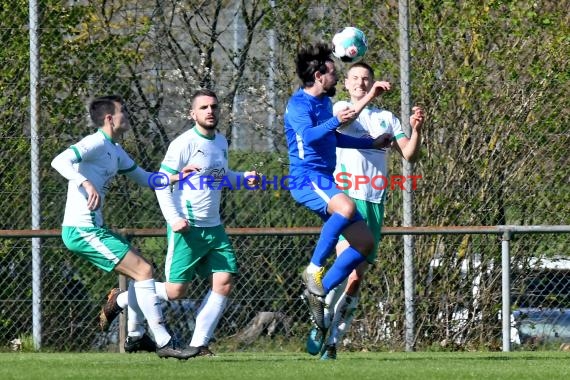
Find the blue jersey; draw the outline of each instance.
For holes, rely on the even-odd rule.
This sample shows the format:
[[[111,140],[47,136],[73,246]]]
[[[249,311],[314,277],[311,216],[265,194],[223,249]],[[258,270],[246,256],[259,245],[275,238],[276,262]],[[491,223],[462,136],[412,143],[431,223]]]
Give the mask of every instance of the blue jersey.
[[[317,97],[307,94],[302,88],[293,94],[288,103],[284,118],[285,134],[288,146],[291,176],[302,176],[312,172],[332,177],[336,164],[336,156],[337,136],[336,129],[340,124],[337,118],[333,116],[331,99],[327,96]]]

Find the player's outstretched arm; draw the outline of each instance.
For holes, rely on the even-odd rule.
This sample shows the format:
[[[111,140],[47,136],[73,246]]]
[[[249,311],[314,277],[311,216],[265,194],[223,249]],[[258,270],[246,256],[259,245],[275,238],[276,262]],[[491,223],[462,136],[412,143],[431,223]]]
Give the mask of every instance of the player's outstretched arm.
[[[410,162],[416,162],[419,157],[421,142],[421,132],[425,119],[425,113],[422,107],[418,106],[414,106],[412,109],[412,114],[410,117],[410,124],[412,131],[410,138],[403,138],[397,140],[394,147],[402,156],[402,157]]]
[[[175,183],[185,178],[193,172],[198,172],[200,168],[192,164],[183,167],[179,173],[173,174],[163,175],[159,178],[157,177],[156,173],[149,172],[137,166],[134,170],[124,173],[128,178],[143,187],[149,187],[153,190],[158,187],[166,187]],[[157,178],[163,181],[157,183]]]
[[[353,104],[352,108],[357,115],[373,100],[379,96],[383,93],[389,91],[391,88],[391,84],[386,81],[375,81],[372,87],[367,94],[354,104]]]
[[[173,174],[169,175],[170,183],[171,184],[173,184],[185,178],[192,173],[200,172],[201,168],[200,167],[191,163],[181,169],[181,171],[177,174]]]
[[[384,133],[374,139],[373,145],[375,149],[384,149],[390,147],[392,140],[392,135],[388,133]]]
[[[311,106],[305,102],[297,100],[288,104],[287,115],[286,115],[288,122],[293,130],[297,135],[301,136],[303,141],[309,146],[315,143],[319,143],[322,138],[329,133],[336,130],[340,125],[339,119],[336,117],[332,117],[329,119],[318,125],[314,125],[313,122]]]
[[[355,137],[345,134],[336,131],[337,141],[337,147],[341,148],[362,149],[374,149],[374,144],[373,146],[374,140],[370,137]]]

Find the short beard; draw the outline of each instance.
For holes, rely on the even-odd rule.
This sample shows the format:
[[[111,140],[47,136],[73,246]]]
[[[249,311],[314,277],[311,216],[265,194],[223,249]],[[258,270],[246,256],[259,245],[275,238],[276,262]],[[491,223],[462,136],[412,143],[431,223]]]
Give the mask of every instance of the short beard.
[[[331,97],[331,98],[335,96],[336,94],[336,87],[332,87],[325,92],[326,96]]]
[[[201,123],[202,128],[206,129],[207,130],[215,130],[217,127],[217,122],[216,122],[212,125],[202,125]]]

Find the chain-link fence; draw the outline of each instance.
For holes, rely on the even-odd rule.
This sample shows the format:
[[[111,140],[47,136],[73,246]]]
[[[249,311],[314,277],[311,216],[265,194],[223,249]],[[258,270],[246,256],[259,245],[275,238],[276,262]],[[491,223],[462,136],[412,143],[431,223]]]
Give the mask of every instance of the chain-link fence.
[[[188,95],[201,86],[215,89],[223,105],[220,129],[231,141],[230,167],[240,170],[255,168],[270,176],[287,175],[287,156],[281,123],[286,101],[297,85],[293,57],[299,45],[318,39],[330,40],[334,32],[349,24],[366,31],[370,47],[365,59],[375,68],[377,79],[391,80],[394,90],[384,95],[378,105],[399,114],[398,2],[360,2],[358,7],[349,1],[291,2],[272,1],[196,2],[129,0],[99,1],[19,0],[0,3],[0,142],[0,216],[1,230],[30,229],[32,212],[39,212],[41,229],[59,228],[65,201],[65,181],[48,165],[55,155],[94,130],[86,118],[86,103],[95,96],[118,93],[127,100],[133,127],[121,143],[143,169],[157,170],[170,141],[191,124],[187,118]],[[441,2],[411,1],[410,10],[411,71],[413,102],[423,104],[427,113],[421,156],[415,172],[422,177],[415,192],[414,219],[419,226],[481,225],[567,225],[570,220],[569,95],[570,22],[566,2],[538,1]],[[478,300],[472,290],[499,287],[496,238],[435,236],[418,238],[417,258],[418,331],[416,341],[423,348],[437,341],[447,347],[475,341],[470,334],[496,324],[496,293]],[[100,297],[116,279],[79,266],[56,238],[43,240],[44,311],[49,314],[43,343],[50,347],[52,339],[65,340],[71,349],[90,346],[98,338],[83,319],[99,307]],[[562,272],[531,261],[535,256],[547,260],[570,256],[567,235],[520,236],[518,257],[530,260],[513,267],[513,301],[524,318],[532,320],[538,298],[529,296],[531,287],[548,303],[567,280],[557,280]],[[29,334],[31,243],[21,239],[0,239],[1,339],[12,339],[15,334]],[[293,227],[318,226],[321,222],[312,214],[296,206],[286,190],[276,189],[262,192],[233,192],[224,197],[222,211],[226,227]],[[105,212],[108,225],[118,228],[161,228],[164,222],[153,193],[119,178],[112,186]],[[384,313],[387,319],[362,327],[369,320],[357,318],[352,334],[358,331],[401,331],[401,243],[392,237],[383,242],[382,251],[395,262],[381,263],[369,279],[389,279],[390,302],[376,303],[364,290],[362,315]],[[306,237],[255,237],[235,241],[244,271],[257,269],[261,273],[240,279],[239,287],[266,290],[261,284],[240,282],[262,276],[264,265],[244,261],[253,251],[287,264],[305,262],[314,240]],[[34,68],[38,70],[37,160],[38,172],[30,171],[31,130],[30,83]],[[235,334],[266,304],[246,307],[239,289],[234,302],[244,314],[241,320],[228,312],[219,331],[224,336]],[[402,220],[402,193],[396,189],[387,199],[385,226],[399,226]],[[158,238],[134,239],[159,264],[165,243]],[[363,341],[399,346],[400,335],[385,332]],[[527,283],[530,274],[518,276],[516,270],[531,264],[549,274]],[[291,307],[297,302],[295,289],[270,289]],[[38,31],[39,61],[30,52],[29,29]],[[30,180],[39,182],[39,210],[31,206]],[[295,329],[304,308],[283,310]],[[289,278],[300,269],[291,265],[283,276],[284,286],[299,283]],[[384,284],[370,282],[370,292],[382,294]],[[30,3],[39,17],[36,25],[29,24]],[[400,160],[390,160],[391,173],[401,173]],[[433,287],[442,283],[458,284],[444,291]],[[481,331],[478,345],[492,341]],[[340,80],[338,99],[346,98]],[[341,76],[348,66],[337,62]],[[261,299],[264,294],[246,294]]]
[[[450,235],[430,234],[417,238],[415,347],[420,350],[433,349],[443,350],[474,349],[500,350],[502,335],[502,280],[500,235],[476,235],[459,233]],[[300,272],[309,258],[316,236],[284,231],[278,234],[234,234],[231,239],[236,249],[240,265],[240,275],[236,278],[234,291],[215,336],[224,349],[248,349],[274,338],[283,345],[301,347],[309,326],[308,312],[300,297],[303,288],[300,279]],[[42,290],[42,340],[44,349],[67,350],[118,350],[120,345],[118,320],[106,334],[98,331],[97,318],[107,290],[119,284],[116,274],[103,275],[67,252],[58,238],[47,238],[43,240]],[[570,234],[517,234],[511,242],[511,332],[512,349],[558,348],[562,342],[570,342],[570,260],[566,257],[543,257],[535,248],[546,242],[568,246]],[[386,236],[378,260],[369,272],[352,328],[342,342],[344,349],[399,350],[404,348],[403,256],[400,236]],[[10,257],[1,260],[0,301],[1,341],[4,347],[15,338],[30,339],[32,332],[30,243],[28,239],[0,239],[3,247],[10,247]],[[181,342],[189,343],[193,331],[195,314],[209,285],[205,280],[195,279],[186,299],[163,303],[169,326]],[[158,279],[162,278],[166,247],[165,237],[136,237],[131,241],[155,264]]]

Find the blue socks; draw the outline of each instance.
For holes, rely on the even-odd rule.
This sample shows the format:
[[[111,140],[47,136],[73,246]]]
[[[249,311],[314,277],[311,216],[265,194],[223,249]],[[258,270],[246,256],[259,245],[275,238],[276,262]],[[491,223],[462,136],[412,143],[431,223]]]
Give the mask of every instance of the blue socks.
[[[322,284],[326,294],[327,293],[345,280],[356,267],[366,259],[366,257],[350,246],[342,252],[336,259],[331,267],[326,273],[322,281]]]
[[[332,254],[341,233],[346,227],[352,223],[352,221],[338,213],[333,213],[328,220],[324,223],[321,231],[321,235],[317,243],[311,259],[312,263],[320,267],[323,267],[328,257]]]
[[[363,218],[358,214],[351,220],[338,213],[334,213],[324,224],[318,241],[311,259],[311,263],[319,267],[325,266],[326,261],[329,256],[334,253],[334,249],[339,239],[341,232],[348,226],[354,222]],[[334,288],[345,280],[356,267],[367,258],[349,245],[336,259],[331,267],[326,273],[323,279],[322,284],[324,289],[327,294],[329,290]]]

